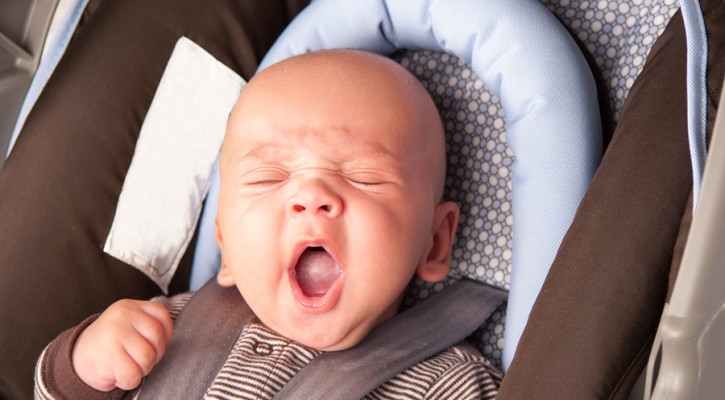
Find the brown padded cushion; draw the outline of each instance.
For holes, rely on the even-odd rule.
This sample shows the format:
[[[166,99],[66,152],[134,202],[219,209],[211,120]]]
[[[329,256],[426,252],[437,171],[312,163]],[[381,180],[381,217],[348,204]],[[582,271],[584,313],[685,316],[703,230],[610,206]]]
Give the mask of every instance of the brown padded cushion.
[[[11,155],[0,172],[0,356],[0,399],[32,399],[34,364],[44,346],[60,332],[121,298],[147,298],[159,294],[159,289],[138,271],[103,253],[102,248],[112,222],[124,178],[131,161],[140,128],[172,50],[180,36],[187,36],[246,79],[250,78],[263,56],[290,20],[307,2],[294,0],[155,0],[91,1],[92,14],[79,30],[28,118]],[[175,283],[177,291],[188,285],[188,254],[185,271]]]
[[[685,38],[682,18],[678,11],[653,47],[642,72],[635,82],[621,111],[620,120],[595,178],[578,211],[543,286],[497,399],[626,399],[648,360],[652,340],[658,326],[668,287],[669,271],[678,235],[687,235],[679,230],[683,214],[691,212],[687,207],[691,186],[691,171],[686,129]],[[702,6],[708,31],[708,43],[711,57],[708,69],[709,108],[713,116],[712,92],[720,92],[724,70],[722,60],[712,60],[713,52],[721,54],[725,44],[722,21],[725,17],[724,0],[703,0]]]

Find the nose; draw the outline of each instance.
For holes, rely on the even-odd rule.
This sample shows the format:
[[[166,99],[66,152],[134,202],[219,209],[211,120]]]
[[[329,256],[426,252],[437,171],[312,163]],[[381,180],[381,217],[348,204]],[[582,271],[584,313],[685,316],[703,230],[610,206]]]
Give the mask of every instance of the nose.
[[[320,180],[314,179],[301,183],[298,190],[289,200],[287,206],[287,211],[290,216],[297,217],[308,215],[321,216],[329,218],[336,218],[342,212],[343,206],[342,198],[330,187]]]

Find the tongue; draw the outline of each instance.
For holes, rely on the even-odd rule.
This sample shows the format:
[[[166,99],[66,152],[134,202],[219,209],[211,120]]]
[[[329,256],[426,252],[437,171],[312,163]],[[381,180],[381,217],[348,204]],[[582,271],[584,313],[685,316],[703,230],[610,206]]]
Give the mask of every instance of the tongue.
[[[333,283],[339,278],[341,271],[332,258],[325,250],[307,249],[301,256],[295,269],[296,278],[301,289],[304,294],[309,297],[317,297],[325,295]]]

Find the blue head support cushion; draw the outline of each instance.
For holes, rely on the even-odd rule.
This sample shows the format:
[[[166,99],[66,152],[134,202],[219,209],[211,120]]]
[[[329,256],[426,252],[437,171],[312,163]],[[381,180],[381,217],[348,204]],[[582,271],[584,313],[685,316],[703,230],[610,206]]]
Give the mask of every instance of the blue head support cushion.
[[[356,1],[316,0],[295,19],[274,45],[260,65],[260,69],[291,56],[311,51],[335,48],[354,48],[388,55],[399,49],[425,49],[453,54],[471,66],[485,86],[499,97],[505,113],[508,144],[517,158],[511,169],[513,190],[512,213],[514,221],[513,250],[503,358],[504,369],[509,365],[530,310],[579,203],[588,186],[601,157],[601,126],[594,82],[588,66],[573,40],[561,25],[541,4],[534,0],[497,1],[493,0]],[[216,187],[216,181],[211,189],[205,214],[212,214]]]

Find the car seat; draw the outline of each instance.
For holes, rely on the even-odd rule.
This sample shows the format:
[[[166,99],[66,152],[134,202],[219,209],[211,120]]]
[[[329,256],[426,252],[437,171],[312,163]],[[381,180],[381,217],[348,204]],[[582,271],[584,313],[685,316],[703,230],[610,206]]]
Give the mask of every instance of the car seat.
[[[6,281],[18,285],[18,280],[15,277],[21,274],[17,270],[9,270],[11,265],[23,265],[25,263],[31,266],[53,264],[72,265],[79,262],[82,264],[100,264],[109,267],[103,274],[117,278],[117,281],[139,281],[139,286],[129,287],[125,284],[114,285],[114,282],[108,284],[115,293],[108,292],[109,288],[95,287],[97,284],[93,277],[100,274],[97,270],[85,274],[86,271],[64,272],[66,274],[73,274],[72,280],[83,280],[87,276],[92,283],[81,287],[77,282],[59,282],[54,280],[53,283],[60,283],[70,291],[84,291],[88,298],[100,300],[92,305],[84,297],[75,301],[86,304],[79,310],[67,311],[67,315],[58,316],[57,320],[47,324],[56,326],[47,330],[55,330],[54,332],[43,332],[46,342],[56,334],[59,326],[67,326],[88,313],[88,309],[98,310],[110,301],[109,299],[121,296],[149,297],[147,293],[155,293],[157,291],[144,276],[108,256],[94,253],[92,256],[80,255],[88,251],[75,245],[70,237],[63,239],[63,234],[75,235],[79,241],[90,241],[97,244],[94,249],[98,253],[99,244],[102,245],[108,233],[119,192],[120,184],[133,154],[133,144],[118,146],[117,143],[110,143],[112,135],[129,136],[128,130],[130,124],[136,129],[130,136],[136,136],[155,91],[156,84],[163,71],[171,46],[180,35],[179,29],[185,35],[197,35],[196,42],[202,44],[208,51],[210,46],[215,49],[207,35],[214,36],[206,32],[201,32],[202,22],[195,25],[185,21],[190,27],[177,28],[175,35],[163,33],[164,44],[156,46],[164,49],[163,56],[156,57],[159,61],[147,68],[154,71],[154,77],[143,77],[150,73],[142,69],[142,65],[133,66],[137,75],[128,73],[113,85],[123,86],[125,84],[131,86],[133,80],[145,80],[144,84],[137,85],[146,89],[140,91],[146,95],[143,101],[130,101],[134,109],[123,113],[124,118],[118,118],[120,121],[117,132],[106,132],[106,130],[115,130],[114,124],[103,121],[91,121],[92,117],[83,117],[76,121],[71,118],[62,118],[67,105],[58,104],[63,95],[71,95],[68,98],[83,102],[83,106],[90,107],[91,113],[101,112],[101,109],[120,110],[117,106],[103,100],[109,95],[96,92],[97,96],[91,95],[104,85],[98,70],[108,71],[112,64],[111,57],[104,52],[104,47],[111,47],[117,36],[103,32],[111,32],[111,29],[105,25],[111,23],[111,18],[117,18],[119,15],[128,15],[115,29],[120,30],[125,23],[135,26],[138,14],[133,14],[139,11],[133,5],[121,6],[112,6],[100,1],[98,12],[91,15],[87,22],[81,26],[76,39],[71,43],[67,56],[60,62],[59,69],[49,83],[42,96],[38,99],[38,104],[30,115],[22,134],[16,154],[12,154],[9,160],[10,169],[0,174],[0,186],[3,194],[0,194],[0,207],[2,207],[2,221],[12,221],[6,233],[2,232],[2,265],[4,273],[13,278]],[[601,295],[612,296],[613,293],[622,293],[611,288],[632,277],[612,278],[612,271],[626,271],[624,267],[609,267],[609,260],[590,262],[602,256],[597,253],[589,253],[580,250],[583,237],[589,246],[587,248],[601,249],[603,246],[597,246],[597,236],[592,237],[590,234],[596,222],[602,227],[601,221],[591,221],[602,218],[604,213],[600,215],[592,211],[606,203],[612,195],[597,193],[615,186],[614,183],[621,183],[616,176],[617,171],[622,171],[621,160],[630,152],[642,151],[640,147],[620,144],[630,138],[622,133],[615,135],[606,155],[604,163],[610,167],[600,169],[592,189],[585,198],[573,226],[567,235],[565,241],[554,262],[554,266],[538,299],[522,340],[502,388],[502,396],[512,396],[511,398],[526,398],[525,390],[542,390],[538,393],[547,393],[547,378],[550,386],[561,386],[561,381],[552,378],[551,371],[564,371],[565,369],[541,368],[540,366],[554,363],[558,367],[566,367],[569,370],[581,369],[581,362],[592,363],[592,358],[576,355],[581,352],[582,346],[591,346],[592,342],[587,332],[576,332],[578,329],[590,329],[596,331],[608,326],[606,321],[617,321],[617,316],[607,313],[610,309],[608,304],[598,304],[602,300],[599,295],[594,302],[594,308],[587,304],[587,289],[609,280],[612,282],[606,289],[597,289]],[[649,4],[650,9],[632,7],[623,12],[622,6],[617,3],[600,2],[596,4],[586,2],[565,2],[547,5],[571,29],[576,33],[580,45],[590,57],[590,65],[599,79],[600,94],[603,92],[608,94],[606,101],[599,101],[605,110],[610,107],[616,111],[603,113],[605,121],[611,117],[613,121],[618,118],[623,99],[627,97],[628,89],[647,91],[650,87],[644,84],[634,85],[634,80],[643,67],[643,62],[649,46],[654,43],[676,9],[675,4],[665,2]],[[500,187],[488,196],[476,199],[475,193],[468,207],[471,216],[467,232],[465,226],[460,233],[457,260],[454,266],[454,274],[460,275],[470,272],[474,277],[508,287],[509,282],[507,277],[511,257],[518,257],[515,249],[522,247],[509,243],[513,237],[518,238],[519,233],[514,236],[507,208],[510,207],[511,194],[508,192],[510,182],[499,183]],[[621,396],[633,382],[622,378],[625,377],[638,376],[637,365],[630,360],[642,352],[646,353],[647,337],[632,339],[631,331],[619,333],[606,347],[597,342],[592,349],[608,354],[617,353],[614,362],[609,357],[593,357],[602,363],[584,370],[568,371],[566,374],[569,381],[565,381],[572,391],[581,397],[608,397],[611,392]],[[677,153],[677,160],[670,159],[672,170],[651,173],[661,182],[661,176],[670,177],[669,173],[679,178],[674,183],[670,182],[673,189],[662,195],[670,198],[672,192],[679,192],[677,203],[668,210],[669,221],[655,224],[652,229],[668,226],[668,237],[676,237],[688,192],[687,173],[682,174],[682,162],[687,161],[687,143],[678,143],[679,146],[672,146],[685,151]],[[500,158],[500,162],[490,163],[487,168],[495,167],[497,171],[503,170],[512,160],[511,151],[505,148],[505,139],[511,140],[510,111],[506,105],[489,104],[482,116],[493,124],[487,133],[493,139],[493,147],[502,147],[500,153],[488,154],[484,151],[483,157]],[[528,251],[529,256],[537,259],[531,263],[543,268],[543,272],[534,280],[539,280],[523,290],[534,294],[526,297],[530,303],[539,291],[547,269],[556,254],[561,238],[566,230],[589,179],[578,178],[580,186],[572,191],[577,192],[566,213],[570,215],[557,220],[561,225],[556,237],[548,237],[550,246],[545,250]],[[65,155],[57,146],[64,146],[55,140],[43,136],[49,136],[38,132],[49,132],[56,121],[61,122],[61,125],[77,128],[79,124],[84,129],[102,133],[91,146],[86,143],[90,139],[72,140],[73,147],[86,147],[84,155],[89,155],[90,160],[79,160]],[[399,53],[396,56],[404,64],[416,70],[420,69],[424,77],[427,72],[432,78],[435,72],[425,71],[425,67],[443,65],[442,61],[453,61],[452,69],[464,75],[473,75],[472,70],[464,63],[444,54],[426,51]],[[511,332],[510,317],[506,317],[507,326],[503,328],[504,312],[503,308],[479,335],[479,344],[483,351],[495,359],[501,360],[501,332]],[[22,204],[40,196],[36,195],[51,190],[54,194],[51,196],[55,205],[65,204],[64,209],[71,203],[78,202],[78,204],[71,204],[72,218],[58,218],[57,213],[43,212],[36,208],[12,216],[9,215],[22,209]],[[29,167],[31,164],[30,160],[47,159],[60,161],[59,164],[75,164],[75,173],[57,173],[43,179],[42,183],[31,177],[54,172],[35,165],[32,172]],[[155,59],[146,48],[144,51],[132,49],[133,40],[144,40],[149,32],[156,32],[145,26],[126,47],[119,45],[121,56],[114,58],[127,60],[134,65],[131,58],[142,54],[149,57],[143,60]],[[662,279],[659,279],[660,284],[656,289],[657,293],[643,293],[640,307],[651,307],[655,312],[650,312],[649,333],[653,329],[651,314],[659,318],[661,303],[653,308],[651,298],[662,298]],[[183,290],[188,279],[188,265],[195,254],[187,253],[185,260],[182,260],[174,279],[181,282],[175,287],[171,281],[171,291]],[[111,158],[123,158],[123,160],[116,160],[117,164],[110,169],[110,176],[101,176],[108,173],[96,171],[94,174],[92,167],[110,156]],[[499,96],[478,86],[474,82],[469,96],[496,100]],[[611,38],[609,41],[602,39],[606,35],[602,32],[622,33],[631,30],[635,38],[631,43]],[[216,48],[215,56],[238,71],[240,60],[223,54],[226,49]],[[411,299],[426,297],[429,292],[439,290],[441,285],[412,289]],[[481,214],[480,204],[493,205],[498,201],[497,208],[491,219],[500,224],[491,223],[481,216],[488,216],[488,212]],[[466,135],[467,124],[461,124],[462,132],[452,138],[455,144],[457,139],[461,143],[469,144],[466,141],[475,141],[476,135]],[[653,266],[642,270],[656,270],[659,278],[668,268],[661,268],[663,263],[669,264],[668,260],[659,259],[648,263]],[[88,199],[84,199],[90,189],[104,192],[100,195],[102,206],[89,203]],[[158,20],[165,22],[172,18],[165,14],[161,6],[144,15],[151,19],[158,12]],[[49,251],[48,260],[29,262],[31,256],[42,248]],[[495,246],[488,246],[484,239],[481,243],[471,242],[468,238],[474,232],[480,238],[495,238]],[[87,73],[95,80],[79,89],[74,87],[80,77]],[[100,64],[106,67],[105,70],[97,65],[92,68],[83,69],[81,61],[94,55],[94,64]],[[591,156],[591,151],[596,150],[596,141],[586,146],[590,153],[586,158],[586,163],[594,162],[595,167],[599,156]],[[70,192],[66,186],[53,187],[52,182],[71,181],[79,187],[78,191],[71,188]],[[289,3],[274,10],[288,19],[294,13],[289,11],[291,7]],[[470,194],[462,191],[453,194],[453,179],[449,183],[449,196],[456,197],[459,194],[464,201]],[[229,32],[218,32],[224,30],[234,30],[228,26],[216,27],[211,31],[222,37]],[[476,180],[465,175],[471,171],[461,171],[462,186]],[[600,24],[598,29],[592,18],[600,14],[604,21],[610,20],[608,28],[606,23]],[[604,309],[604,318],[593,320],[588,318],[590,313],[598,316],[603,313],[592,313],[593,310]],[[53,231],[55,236],[38,229],[37,222],[42,221],[50,225],[43,228]],[[458,158],[450,163],[456,166],[457,160],[463,165],[469,162],[476,166],[476,160]],[[620,132],[632,130],[632,122],[622,127],[624,116],[617,128]],[[642,317],[638,313],[642,308],[626,313],[630,319]],[[608,141],[613,125],[605,124],[605,139]],[[44,121],[40,115],[49,114],[61,120]],[[674,248],[672,240],[660,240],[667,243],[659,245],[662,248]],[[588,256],[589,263],[571,261],[572,254],[586,260]],[[196,247],[196,255],[205,253],[200,239]],[[115,93],[119,98],[126,96],[130,99],[135,97],[121,90]],[[40,240],[39,237],[60,237],[58,244],[48,240]],[[648,206],[646,202],[639,203],[633,208],[640,211]],[[498,263],[499,269],[479,268],[482,264],[494,265]],[[523,7],[516,10],[521,18],[528,15]],[[622,228],[608,229],[610,234],[621,234]],[[654,64],[651,74],[663,79]],[[18,321],[17,317],[3,310],[8,315],[7,321]],[[659,56],[666,51],[662,50],[651,58],[660,60],[666,56]],[[611,376],[600,377],[602,371],[613,370]],[[667,37],[682,38],[682,33],[673,33]],[[247,77],[255,67],[247,65],[246,71]],[[589,120],[598,120],[597,115],[586,114]],[[103,226],[97,227],[98,222],[88,222],[97,219],[103,220]],[[647,33],[641,36],[642,42],[636,41],[638,32]],[[572,292],[583,291],[582,296],[571,296]],[[254,33],[246,32],[238,37],[254,36]],[[502,128],[503,116],[506,116],[506,131]],[[17,255],[17,248],[25,248],[25,253]],[[108,179],[118,183],[113,188],[108,184]],[[3,342],[16,344],[17,339],[6,341],[3,335]],[[640,278],[648,282],[648,277],[644,271]],[[4,391],[11,384],[6,382],[1,383]],[[672,111],[681,121],[682,112]],[[626,266],[632,265],[625,257],[622,264]],[[588,275],[593,268],[598,268],[597,274]],[[91,182],[79,182],[81,175]],[[54,218],[65,219],[62,223],[54,222]],[[516,159],[521,160],[520,152],[515,151]],[[616,208],[610,205],[601,208],[613,210]],[[516,215],[523,220],[525,211]],[[650,243],[642,243],[643,248],[651,247]],[[31,282],[24,282],[25,287],[32,287]],[[666,43],[660,47],[671,51]],[[78,221],[76,214],[86,215]],[[524,311],[524,324],[529,310]],[[563,392],[562,387],[557,388],[560,396]],[[193,9],[191,6],[183,11],[186,13]],[[650,22],[649,30],[642,27]],[[95,37],[90,33],[83,35],[84,31],[99,35]],[[630,300],[633,296],[628,292],[626,297]],[[312,3],[317,7],[325,2]],[[591,175],[593,168],[583,175]],[[477,224],[484,226],[484,230],[476,227]],[[519,384],[528,380],[535,383]],[[656,9],[659,14],[647,12]],[[248,63],[255,64],[259,57]],[[450,90],[456,92],[455,83]],[[103,153],[102,156],[95,156],[93,153]],[[212,208],[206,205],[205,213]],[[621,65],[616,58],[621,55]],[[59,299],[62,304],[69,299]],[[551,359],[552,354],[561,359]],[[204,229],[204,222],[200,225],[200,230]],[[506,338],[506,343],[509,344],[513,341]],[[635,68],[624,64],[633,63]],[[667,30],[676,30],[676,25]],[[259,46],[259,41],[250,40]],[[448,82],[458,77],[449,77]],[[279,40],[284,45],[286,39]],[[514,185],[514,193],[519,189]],[[202,270],[194,269],[195,274]],[[269,36],[266,43],[271,44]],[[672,53],[681,55],[682,51]],[[652,257],[645,254],[642,258]],[[562,395],[565,399],[572,396]],[[631,16],[635,22],[629,22]],[[64,76],[63,70],[69,70]],[[47,107],[56,111],[47,111]],[[615,194],[623,198],[622,193]],[[71,297],[80,295],[71,293]],[[625,15],[621,22],[619,17]],[[495,82],[496,78],[487,80]],[[397,30],[401,28],[398,26],[393,27]],[[582,173],[582,169],[574,172]],[[36,225],[28,222],[36,221]],[[624,252],[616,252],[618,256]],[[257,48],[260,53],[265,51]],[[501,97],[502,102],[508,101]],[[57,257],[58,253],[65,256]],[[631,55],[631,61],[626,60]],[[66,312],[65,307],[59,307]],[[647,333],[647,328],[641,329]],[[623,80],[622,75],[628,76]],[[45,201],[49,198],[42,196]],[[683,190],[685,200],[682,199]],[[444,85],[442,90],[447,91]],[[37,212],[39,215],[30,215]],[[621,214],[615,217],[622,218]],[[609,352],[604,351],[609,347]],[[592,212],[588,214],[584,210]],[[8,255],[12,251],[16,253]]]
[[[263,55],[304,3],[291,0],[255,2],[216,2],[213,9],[205,1],[173,1],[149,3],[144,1],[89,1],[63,54],[30,112],[0,173],[1,220],[0,257],[4,277],[0,281],[2,299],[0,353],[3,363],[0,373],[0,398],[25,399],[32,396],[32,370],[39,351],[63,329],[80,321],[81,316],[98,312],[118,298],[149,298],[161,292],[158,286],[137,270],[103,253],[102,246],[113,218],[122,182],[133,154],[136,138],[173,48],[180,37],[185,36],[201,44],[219,60],[247,79],[253,74]],[[170,289],[175,292],[187,290],[192,251],[183,260]],[[55,204],[50,208],[40,205],[46,201]],[[52,144],[62,136],[62,144]]]
[[[0,6],[0,153],[4,154],[7,152],[10,136],[15,125],[21,105],[38,66],[43,51],[46,34],[49,28],[58,0],[39,2],[3,2]],[[5,160],[3,156],[0,160],[0,168]]]

